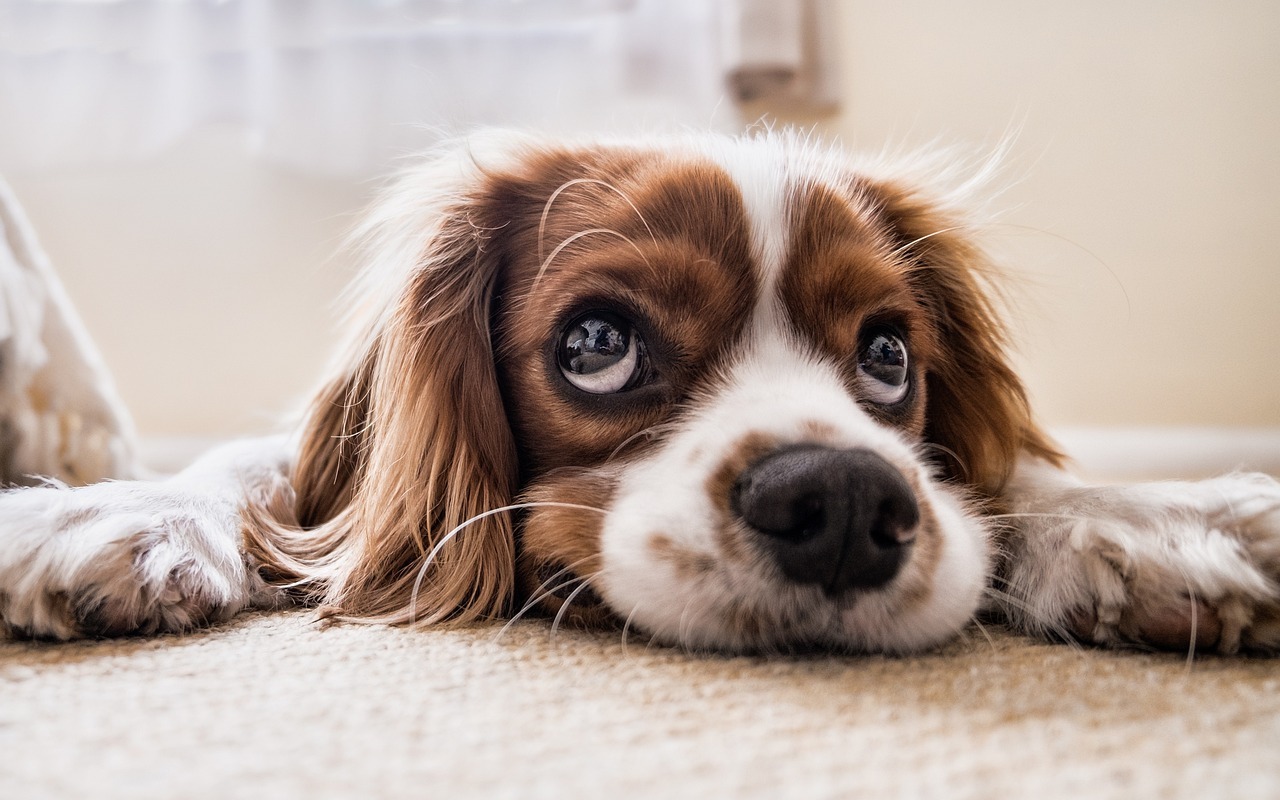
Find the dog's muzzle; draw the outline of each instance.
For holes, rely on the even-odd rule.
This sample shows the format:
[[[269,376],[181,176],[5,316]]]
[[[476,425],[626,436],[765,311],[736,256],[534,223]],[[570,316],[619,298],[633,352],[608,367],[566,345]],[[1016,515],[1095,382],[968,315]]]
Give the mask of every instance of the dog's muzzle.
[[[731,505],[789,580],[800,584],[816,584],[827,594],[834,597],[850,590],[880,587],[894,578],[908,555],[920,517],[914,492],[899,470],[870,449],[837,450],[811,444],[778,449],[745,469],[732,488]]]

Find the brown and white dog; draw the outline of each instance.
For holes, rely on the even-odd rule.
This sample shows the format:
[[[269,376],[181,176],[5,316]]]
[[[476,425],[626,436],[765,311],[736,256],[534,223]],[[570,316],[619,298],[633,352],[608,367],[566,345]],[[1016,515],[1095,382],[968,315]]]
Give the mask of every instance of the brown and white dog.
[[[366,269],[356,295],[352,343],[294,437],[236,443],[215,451],[170,480],[22,489],[0,496],[0,613],[11,631],[52,638],[186,630],[255,607],[310,602],[341,618],[431,624],[500,617],[534,606],[582,624],[618,624],[688,648],[748,651],[819,647],[843,651],[914,652],[949,639],[983,609],[1004,615],[1021,630],[1103,643],[1266,651],[1280,646],[1280,485],[1264,475],[1233,475],[1206,482],[1097,487],[1068,478],[1058,452],[1033,421],[987,286],[993,272],[963,212],[964,191],[932,195],[903,168],[859,161],[796,136],[770,133],[746,138],[703,137],[573,144],[502,134],[472,139],[405,175],[384,197],[361,232]]]

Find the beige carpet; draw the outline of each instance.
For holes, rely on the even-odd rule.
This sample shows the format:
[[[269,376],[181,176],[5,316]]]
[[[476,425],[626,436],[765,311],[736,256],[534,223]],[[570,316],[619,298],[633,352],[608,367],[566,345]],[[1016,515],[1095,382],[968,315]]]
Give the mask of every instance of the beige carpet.
[[[444,633],[343,625],[324,630],[306,612],[249,615],[223,627],[191,636],[57,645],[0,641],[0,797],[185,798],[208,797],[857,797],[878,795],[932,797],[1250,797],[1280,797],[1280,660],[1214,658],[1087,651],[974,630],[941,652],[919,657],[720,658],[622,644],[617,634],[558,633],[542,620],[519,624],[495,641],[496,625]]]

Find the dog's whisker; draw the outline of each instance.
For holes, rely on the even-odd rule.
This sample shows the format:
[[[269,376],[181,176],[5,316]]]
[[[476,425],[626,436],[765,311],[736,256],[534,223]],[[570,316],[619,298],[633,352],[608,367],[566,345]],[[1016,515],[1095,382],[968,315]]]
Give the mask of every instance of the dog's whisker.
[[[544,580],[531,592],[529,598],[518,612],[513,615],[494,636],[495,642],[511,628],[522,617],[537,607],[543,600],[561,590],[583,579],[572,572],[576,567],[591,560],[589,555],[563,567]],[[555,586],[549,585],[567,573],[571,578]]]
[[[920,449],[926,452],[931,451],[936,451],[947,455],[955,462],[960,469],[963,476],[966,481],[970,480],[971,473],[968,466],[955,450],[935,442],[927,442],[920,445]]]
[[[657,241],[653,231],[645,217],[628,195],[610,182],[595,178],[577,178],[564,182],[553,192],[544,205],[540,218],[537,238],[539,263],[543,262],[543,250],[545,239],[545,231],[549,214],[555,202],[563,192],[572,187],[580,185],[597,185],[605,188],[615,193],[629,206],[648,233],[651,241]]]
[[[981,621],[976,618],[972,620],[973,624],[985,639],[992,653],[998,652],[998,649],[993,638]]]
[[[1083,652],[1078,637],[1061,624],[1049,618],[1042,612],[1023,599],[1016,596],[989,583],[983,590],[984,594],[992,598],[999,604],[1003,604],[1016,609],[1031,620],[1044,631],[1053,635],[1064,644],[1073,649]]]
[[[318,579],[314,576],[303,576],[297,580],[288,583],[280,584],[272,584],[283,590],[289,590],[299,588],[311,584],[317,583]]]
[[[590,555],[562,567],[550,576],[542,581],[531,593],[531,599],[524,604],[526,609],[553,595],[560,589],[582,578],[575,571],[577,567],[592,560]],[[548,585],[566,575],[570,576],[568,580],[553,588]]]
[[[637,244],[629,237],[611,228],[590,228],[578,232],[568,237],[555,247],[545,260],[541,262],[539,269],[528,291],[525,295],[525,301],[535,293],[537,288],[552,262],[562,251],[575,242],[589,235],[601,234],[614,236],[621,239],[631,246],[651,270],[652,266],[647,257]]]
[[[661,423],[650,426],[635,433],[625,439],[616,447],[613,450],[605,460],[606,463],[617,457],[620,452],[633,442],[642,437],[652,438],[666,432],[676,428],[675,423]]]
[[[444,547],[465,529],[479,521],[499,514],[539,507],[552,507],[591,511],[604,514],[605,511],[599,508],[582,504],[552,501],[530,501],[506,505],[479,513],[458,524],[440,539],[426,556],[418,571],[411,591],[408,623],[411,627],[417,623],[417,599],[427,572]]]
[[[890,254],[890,259],[896,259],[918,245],[932,238],[954,232],[968,230],[972,227],[969,225],[955,225],[936,230],[930,233],[918,237],[894,249]]]
[[[1181,565],[1174,563],[1174,567],[1182,578],[1186,589],[1189,606],[1190,624],[1185,669],[1185,673],[1189,674],[1192,670],[1195,659],[1199,620],[1197,595],[1189,574]]]
[[[588,578],[579,578],[580,585],[567,597],[555,616],[551,627],[550,634],[552,641],[555,640],[559,627],[570,606],[579,594],[591,587]]]
[[[688,618],[694,604],[694,600],[692,596],[686,600],[683,607],[677,624],[676,633],[676,641],[685,649],[692,649],[689,631],[692,624]]]
[[[624,658],[630,658],[628,647],[629,642],[628,635],[635,617],[640,609],[640,604],[636,603],[625,619],[621,634],[621,648]]]
[[[1006,512],[1002,513],[995,513],[986,515],[986,519],[994,521],[1020,519],[1056,519],[1072,521],[1088,521],[1087,517],[1080,514],[1044,512]]]
[[[516,615],[499,631],[499,636],[503,633],[524,614],[537,607],[540,601],[570,587],[577,587],[571,595],[576,594],[577,590],[582,588],[588,579],[583,576],[570,574],[566,579],[550,587],[538,597],[538,601],[531,601],[524,606],[520,613]],[[562,611],[565,604],[563,602],[557,612]]]
[[[1062,242],[1074,248],[1104,270],[1121,293],[1124,299],[1126,307],[1126,315],[1132,318],[1132,302],[1124,282],[1114,268],[1098,253],[1073,238],[1054,231],[1043,228],[999,220],[993,220],[985,223],[984,227],[991,228],[1005,228],[1027,232],[1039,235]]]

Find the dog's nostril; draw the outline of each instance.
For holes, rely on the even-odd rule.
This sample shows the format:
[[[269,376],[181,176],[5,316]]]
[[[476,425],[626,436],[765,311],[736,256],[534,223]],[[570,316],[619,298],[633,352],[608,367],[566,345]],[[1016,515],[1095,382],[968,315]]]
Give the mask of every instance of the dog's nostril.
[[[793,504],[791,513],[795,520],[794,530],[799,533],[801,539],[808,539],[818,534],[826,525],[826,516],[825,502],[821,496],[812,494],[803,496]]]
[[[774,537],[800,542],[815,536],[825,527],[827,514],[824,498],[816,493],[801,494],[790,500],[782,498],[776,503],[768,501],[769,488],[740,482],[735,492],[735,504],[739,513],[757,530]],[[744,511],[741,501],[745,489],[751,498]]]
[[[783,572],[792,582],[818,584],[831,595],[855,588],[872,588],[888,582],[897,574],[913,541],[919,521],[919,509],[913,492],[899,471],[874,452],[865,449],[839,450],[815,446],[799,446],[776,451],[745,470],[735,485],[730,503],[746,524],[757,532]]]
[[[918,507],[913,496],[893,493],[881,502],[874,517],[874,523],[870,531],[873,540],[878,544],[885,547],[909,544],[914,541],[919,520]]]

